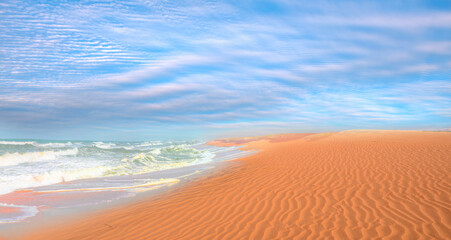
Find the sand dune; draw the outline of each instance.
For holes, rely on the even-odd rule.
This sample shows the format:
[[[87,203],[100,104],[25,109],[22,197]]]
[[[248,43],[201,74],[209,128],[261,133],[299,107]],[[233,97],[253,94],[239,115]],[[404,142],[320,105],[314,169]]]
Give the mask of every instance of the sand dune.
[[[187,186],[159,197],[125,206],[58,227],[50,228],[28,235],[24,239],[368,239],[372,238],[397,239],[451,239],[451,133],[407,131],[364,131],[360,130],[308,135],[280,135],[263,138],[227,139],[212,142],[212,144],[247,144],[247,148],[262,149],[258,154],[242,159],[232,166],[222,170],[213,176],[197,180]]]

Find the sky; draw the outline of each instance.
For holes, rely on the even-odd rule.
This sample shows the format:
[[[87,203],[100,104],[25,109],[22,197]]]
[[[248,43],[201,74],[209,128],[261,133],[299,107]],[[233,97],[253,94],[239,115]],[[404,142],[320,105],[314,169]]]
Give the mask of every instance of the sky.
[[[410,129],[433,130],[451,128],[451,1],[388,0],[374,1],[271,1],[267,0],[255,1],[169,1],[147,0],[115,1],[21,1],[7,0],[0,3],[0,138],[80,139],[97,140],[208,139],[220,137],[260,135],[288,132],[321,132],[354,129]]]

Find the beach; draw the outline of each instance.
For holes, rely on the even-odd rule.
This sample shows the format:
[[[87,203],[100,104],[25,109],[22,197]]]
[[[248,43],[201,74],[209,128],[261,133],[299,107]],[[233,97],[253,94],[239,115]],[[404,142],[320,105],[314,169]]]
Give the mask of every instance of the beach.
[[[18,239],[371,239],[451,239],[451,132],[350,130],[349,131],[313,134],[287,134],[259,137],[220,139],[208,143],[217,146],[242,146],[242,150],[259,150],[257,154],[232,161],[227,167],[219,169],[216,173],[196,179],[181,187],[148,199],[138,199],[133,202],[96,212],[78,219],[55,222],[36,231],[24,233]]]

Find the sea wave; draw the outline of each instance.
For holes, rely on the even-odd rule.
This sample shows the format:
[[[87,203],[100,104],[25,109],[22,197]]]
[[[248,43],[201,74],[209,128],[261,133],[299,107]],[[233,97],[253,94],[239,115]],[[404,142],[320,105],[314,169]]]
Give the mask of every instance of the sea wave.
[[[73,144],[72,142],[62,143],[56,142],[53,142],[49,143],[33,143],[32,145],[36,146],[36,147],[53,148],[63,148],[73,146]]]
[[[146,147],[159,145],[163,144],[159,141],[154,141],[156,142],[144,142],[138,145],[138,147]]]
[[[133,196],[139,192],[146,191],[175,183],[188,175],[197,173],[207,166],[202,166],[165,172],[158,171],[197,165],[217,160],[217,153],[223,157],[228,155],[227,151],[234,153],[234,149],[223,150],[192,141],[179,141],[161,142],[157,141],[141,142],[119,142],[107,141],[103,142],[81,141],[46,141],[29,139],[20,141],[0,141],[0,195],[6,194],[20,190],[31,190],[35,192],[57,194],[64,196],[65,192],[82,191],[89,191],[102,192],[94,198],[85,198],[81,201],[68,201],[54,206],[61,207],[75,206],[72,204],[96,204],[105,201]],[[21,206],[19,202],[9,202],[17,205],[7,205],[0,203],[0,223],[19,222],[36,215],[42,203],[38,201],[32,206]]]
[[[153,150],[149,151],[149,154],[156,155],[162,154],[161,153],[161,149],[159,148],[154,148],[156,149],[151,149]]]
[[[99,142],[95,142],[94,141],[93,146],[100,149],[107,150],[120,149],[131,150],[135,149],[135,147],[130,145],[125,146],[116,144],[117,143],[111,143]]]
[[[140,153],[131,158],[126,158],[122,159],[122,164],[115,168],[110,169],[106,174],[113,175],[137,174],[176,168],[197,164],[204,163],[211,161],[215,155],[215,154],[208,151],[204,151],[191,148],[185,145],[172,145],[167,147],[153,149],[145,153]]]
[[[92,178],[104,176],[105,174],[110,168],[101,166],[100,167],[96,167],[80,169],[63,169],[53,170],[39,174],[25,174],[18,176],[11,176],[7,177],[3,176],[0,176],[0,195],[8,193],[13,191],[17,189],[24,189],[26,188],[44,186],[64,182],[82,179]]]
[[[32,145],[36,143],[37,142],[31,141],[0,141],[0,144],[3,145],[25,145],[29,144],[27,145]]]
[[[0,141],[0,145],[9,145],[18,146],[31,145],[36,147],[51,148],[60,148],[69,147],[73,145],[73,143],[72,142],[68,142],[64,143],[58,142],[40,143],[35,141]]]
[[[102,149],[111,149],[115,147],[117,145],[114,143],[109,143],[99,142],[95,142],[93,143],[94,147],[96,147]]]
[[[74,155],[78,154],[78,148],[69,149],[60,151],[49,151],[35,152],[17,153],[19,152],[13,153],[7,153],[0,156],[0,166],[12,166],[17,165],[22,163],[35,162],[47,161],[54,160],[61,156],[67,156]]]
[[[27,140],[29,145],[11,147],[4,145],[0,145],[0,150],[4,151],[0,157],[0,195],[19,189],[42,186],[81,179],[127,175],[134,175],[211,162],[216,155],[209,149],[198,149],[190,142],[99,142],[84,141],[74,142],[31,142],[34,140]],[[125,150],[128,148],[135,148],[132,150]],[[14,152],[9,152],[12,148]]]

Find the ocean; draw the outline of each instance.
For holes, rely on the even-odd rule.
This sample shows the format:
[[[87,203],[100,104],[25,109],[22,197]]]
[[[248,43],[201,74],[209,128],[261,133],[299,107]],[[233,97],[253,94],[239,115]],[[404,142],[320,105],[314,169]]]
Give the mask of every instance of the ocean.
[[[253,153],[249,151],[242,151],[235,147],[221,147],[209,146],[199,141],[157,141],[135,142],[67,141],[20,140],[0,140],[0,223],[11,223],[29,220],[43,209],[52,208],[69,208],[79,206],[106,203],[119,199],[136,196],[140,192],[151,190],[178,183],[184,177],[197,174],[212,167],[211,163],[243,157]]]

